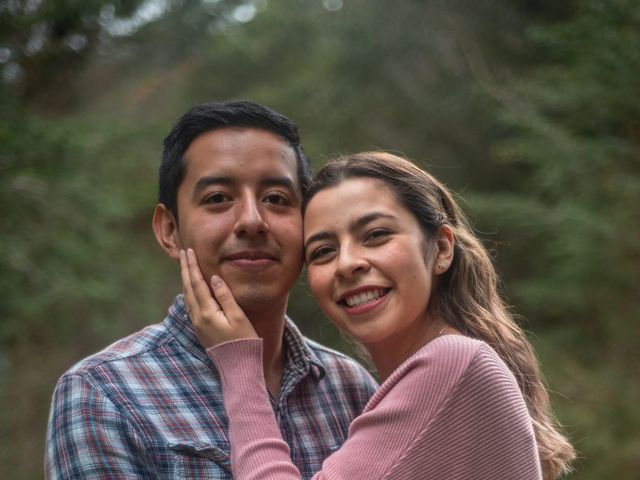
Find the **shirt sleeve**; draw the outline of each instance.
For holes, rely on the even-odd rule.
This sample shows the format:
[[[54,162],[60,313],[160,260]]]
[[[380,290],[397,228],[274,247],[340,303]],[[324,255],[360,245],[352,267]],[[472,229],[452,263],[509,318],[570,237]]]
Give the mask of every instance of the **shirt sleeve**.
[[[47,479],[75,479],[98,478],[121,479],[141,479],[154,478],[153,472],[148,472],[148,451],[130,423],[104,394],[80,375],[66,375],[59,382],[54,393],[47,431],[45,459],[45,473]]]
[[[371,480],[383,478],[402,456],[437,411],[459,377],[450,365],[438,364],[439,356],[432,368],[423,368],[432,361],[428,358],[404,369],[401,379],[401,384],[387,381],[376,394],[364,413],[351,424],[348,438],[343,447],[324,461],[322,471],[312,477],[316,480],[365,478]],[[230,423],[231,459],[234,478],[244,480],[296,480],[302,477],[291,461],[287,444],[283,441],[268,398],[262,370],[262,339],[251,339],[225,343],[208,350],[208,354],[217,365],[221,375],[224,400]],[[437,382],[439,386],[425,395],[430,381]]]

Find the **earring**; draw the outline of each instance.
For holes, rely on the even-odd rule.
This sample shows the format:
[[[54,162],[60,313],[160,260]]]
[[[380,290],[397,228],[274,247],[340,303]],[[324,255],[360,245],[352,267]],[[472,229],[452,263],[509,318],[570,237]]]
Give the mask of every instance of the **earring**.
[[[445,269],[445,265],[440,263],[439,265],[438,263],[438,267],[440,270],[444,270]]]

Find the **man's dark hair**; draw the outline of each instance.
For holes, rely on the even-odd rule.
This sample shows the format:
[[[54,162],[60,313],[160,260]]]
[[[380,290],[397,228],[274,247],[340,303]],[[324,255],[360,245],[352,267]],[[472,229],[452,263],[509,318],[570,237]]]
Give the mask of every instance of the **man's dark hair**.
[[[297,127],[293,122],[283,115],[267,107],[246,100],[233,100],[221,102],[209,102],[197,105],[185,113],[173,126],[165,141],[159,173],[159,202],[172,212],[178,222],[177,199],[178,189],[185,175],[184,154],[195,138],[202,134],[216,129],[237,127],[261,129],[275,134],[284,139],[294,150],[297,163],[297,174],[302,194],[304,195],[309,186],[311,176],[309,162],[302,149]]]

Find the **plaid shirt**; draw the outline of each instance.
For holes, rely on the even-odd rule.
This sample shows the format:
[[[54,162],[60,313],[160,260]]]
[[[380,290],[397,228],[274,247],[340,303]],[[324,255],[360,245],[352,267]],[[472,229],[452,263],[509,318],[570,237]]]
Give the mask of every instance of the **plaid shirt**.
[[[47,479],[108,478],[112,479],[159,478],[231,479],[227,416],[224,409],[218,372],[198,342],[186,313],[183,297],[179,294],[163,323],[150,326],[108,347],[104,350],[80,362],[63,375],[56,386],[48,427],[45,465]],[[349,424],[361,411],[377,386],[369,374],[354,361],[343,355],[304,338],[291,321],[287,319],[284,337],[287,353],[280,398],[272,404],[284,438],[290,446],[292,459],[306,479],[321,468],[322,461],[343,443],[347,436]]]

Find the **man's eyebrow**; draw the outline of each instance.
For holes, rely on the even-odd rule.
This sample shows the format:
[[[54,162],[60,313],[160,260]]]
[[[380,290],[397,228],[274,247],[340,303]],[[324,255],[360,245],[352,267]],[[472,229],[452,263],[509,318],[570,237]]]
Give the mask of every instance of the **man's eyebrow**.
[[[227,186],[235,184],[236,182],[232,177],[218,176],[206,176],[199,179],[194,186],[193,193],[192,197],[196,200],[201,192],[211,185],[227,185]]]
[[[217,185],[232,186],[240,183],[237,179],[227,176],[206,176],[199,179],[196,183],[193,190],[193,196],[194,200],[208,187],[212,185]],[[281,186],[295,193],[300,193],[293,181],[287,177],[267,177],[259,181],[259,183],[262,188],[272,186]]]
[[[290,178],[286,177],[270,177],[263,179],[259,182],[261,186],[281,186],[286,188],[294,192],[298,191],[294,182]]]
[[[397,218],[393,215],[380,212],[372,212],[359,218],[349,226],[350,231],[355,231],[365,226],[369,223],[378,219],[382,218],[394,220]],[[305,249],[313,242],[324,240],[331,238],[335,238],[335,233],[328,231],[322,231],[312,235],[305,241],[304,248]]]

